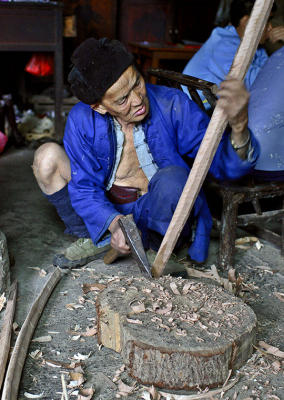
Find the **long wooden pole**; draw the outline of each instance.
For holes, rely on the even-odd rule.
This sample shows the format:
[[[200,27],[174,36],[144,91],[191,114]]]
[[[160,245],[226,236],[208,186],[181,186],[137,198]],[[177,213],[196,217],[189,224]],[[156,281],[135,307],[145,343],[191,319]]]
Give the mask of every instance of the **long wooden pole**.
[[[17,289],[17,281],[14,281],[10,288],[8,300],[6,309],[3,320],[3,326],[1,331],[0,340],[0,390],[1,390],[7,362],[10,349],[10,345],[12,330],[12,328],[14,317],[16,303]]]
[[[30,341],[39,319],[46,303],[56,285],[62,277],[61,271],[58,269],[51,273],[43,288],[34,302],[23,324],[16,341],[8,367],[7,373],[5,379],[1,400],[16,400],[21,376]]]
[[[220,141],[228,121],[224,112],[217,103],[199,150],[179,201],[167,231],[153,264],[152,273],[154,277],[160,277],[163,273],[165,267],[181,232],[188,218],[201,187],[207,174]],[[273,4],[273,0],[256,0],[242,40],[234,59],[232,67],[227,77],[243,80],[245,75],[254,55],[266,24]]]

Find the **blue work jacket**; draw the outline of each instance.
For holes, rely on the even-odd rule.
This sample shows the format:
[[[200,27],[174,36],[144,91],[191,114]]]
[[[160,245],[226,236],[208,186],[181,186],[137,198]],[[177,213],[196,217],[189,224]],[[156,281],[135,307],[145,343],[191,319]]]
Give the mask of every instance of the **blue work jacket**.
[[[71,180],[68,187],[72,205],[76,211],[83,219],[94,243],[98,245],[115,216],[120,214],[112,203],[107,198],[105,189],[111,176],[115,161],[116,149],[116,137],[113,124],[113,119],[109,114],[101,115],[82,102],[78,102],[72,109],[69,114],[66,125],[64,139],[64,146],[71,163]],[[142,123],[147,143],[154,160],[159,168],[175,165],[183,167],[190,171],[190,163],[196,155],[210,119],[203,111],[180,90],[156,85],[146,85],[150,106],[149,114]],[[253,152],[250,161],[241,160],[233,149],[227,133],[225,133],[218,148],[209,171],[216,179],[237,179],[251,170],[256,160],[258,153],[258,145],[252,135]],[[197,225],[195,239],[191,247],[193,259],[203,261],[207,254],[211,224],[211,217],[203,193],[197,198],[193,212],[197,219]]]

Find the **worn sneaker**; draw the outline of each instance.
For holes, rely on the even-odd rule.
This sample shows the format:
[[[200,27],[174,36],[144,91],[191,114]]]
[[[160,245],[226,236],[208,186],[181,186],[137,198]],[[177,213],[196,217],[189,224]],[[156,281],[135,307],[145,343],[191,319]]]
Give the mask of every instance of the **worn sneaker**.
[[[63,254],[59,254],[54,257],[53,261],[53,265],[57,267],[65,269],[69,269],[81,267],[92,261],[97,258],[98,255],[110,249],[110,244],[102,247],[98,247],[94,245],[91,239],[79,238],[76,242],[72,243],[65,251]]]

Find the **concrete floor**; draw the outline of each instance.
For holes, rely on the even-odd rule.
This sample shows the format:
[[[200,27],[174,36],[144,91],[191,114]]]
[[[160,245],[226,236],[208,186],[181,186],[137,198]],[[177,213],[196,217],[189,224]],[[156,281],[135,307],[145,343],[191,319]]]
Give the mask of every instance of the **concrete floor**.
[[[55,210],[41,193],[33,176],[31,167],[34,150],[24,149],[10,149],[0,156],[0,183],[2,189],[0,193],[0,230],[7,236],[8,248],[14,262],[11,266],[11,279],[18,279],[19,287],[15,321],[21,326],[33,301],[45,283],[46,278],[41,276],[35,268],[43,269],[47,272],[53,271],[52,261],[54,254],[59,253],[75,239],[64,234],[64,226],[56,214]],[[57,287],[40,322],[35,335],[40,336],[48,334],[48,329],[62,332],[52,342],[40,345],[47,358],[54,358],[54,351],[60,353],[58,357],[67,361],[71,354],[78,352],[85,354],[92,350],[92,354],[87,369],[89,379],[96,384],[96,392],[95,399],[110,400],[115,398],[115,390],[108,380],[122,364],[121,356],[108,349],[96,350],[95,338],[87,338],[85,343],[71,341],[69,331],[76,323],[87,324],[88,317],[95,316],[95,309],[93,305],[73,313],[65,308],[66,304],[76,302],[81,292],[81,284],[101,274],[122,274],[126,275],[139,273],[139,269],[128,261],[123,262],[113,267],[108,267],[101,260],[90,264],[89,271],[66,276]],[[237,249],[236,258],[236,269],[241,272],[247,281],[256,283],[259,288],[256,296],[247,300],[256,313],[260,324],[258,340],[265,340],[283,350],[283,331],[284,325],[283,304],[273,296],[273,292],[283,292],[284,280],[284,263],[279,251],[269,244],[264,242],[264,246],[260,251],[253,247],[246,251]],[[46,392],[46,399],[60,399],[60,377],[55,381],[55,371],[48,371],[28,358],[24,369],[19,398],[23,398],[24,390],[34,393]],[[217,263],[218,240],[212,240],[208,265]],[[275,386],[280,386],[277,376],[271,375]],[[267,274],[258,267],[271,269],[271,273]],[[283,387],[278,394],[284,399]],[[240,381],[240,389],[245,381]],[[243,399],[247,396],[236,398]],[[77,318],[75,323],[74,314]]]

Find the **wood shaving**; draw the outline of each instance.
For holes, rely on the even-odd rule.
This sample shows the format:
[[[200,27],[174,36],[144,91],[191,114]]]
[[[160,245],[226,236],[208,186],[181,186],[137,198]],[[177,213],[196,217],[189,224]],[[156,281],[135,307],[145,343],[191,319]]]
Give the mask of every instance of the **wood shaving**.
[[[255,243],[259,241],[260,240],[256,237],[252,236],[248,236],[240,238],[239,238],[235,240],[235,244],[238,245],[239,245],[247,243]]]
[[[42,356],[42,352],[38,349],[34,351],[30,353],[29,352],[30,357],[36,360],[37,359],[41,358]]]
[[[136,314],[145,312],[145,305],[143,303],[139,303],[141,304],[133,305],[131,306],[133,313]]]
[[[69,384],[66,386],[69,388],[76,388],[83,384],[85,380],[85,379],[82,373],[74,372],[70,372],[69,374],[70,380]]]
[[[85,307],[81,304],[71,303],[68,304],[65,305],[65,306],[67,309],[72,311],[76,309],[83,308]]]
[[[127,318],[127,322],[128,322],[132,324],[137,324],[141,325],[144,323],[142,321],[137,319],[133,319]]]
[[[84,389],[81,389],[78,395],[77,400],[91,400],[95,392],[96,391],[92,388],[88,388]]]
[[[4,308],[6,301],[5,293],[3,293],[0,297],[0,311]]]
[[[82,285],[82,289],[84,294],[86,294],[91,291],[101,291],[106,288],[106,284],[96,283],[88,284],[86,283]]]
[[[269,354],[271,354],[277,357],[284,358],[284,352],[279,350],[277,347],[272,346],[268,344],[263,341],[260,341],[259,344],[260,347],[264,349]]]
[[[133,393],[137,388],[136,383],[132,386],[130,386],[126,384],[121,380],[119,380],[118,383],[118,391],[117,395],[125,397]]]
[[[81,360],[85,360],[89,358],[91,354],[91,351],[89,354],[85,355],[79,353],[75,354],[72,358],[76,360],[83,361]]]
[[[171,282],[170,285],[171,290],[172,290],[175,295],[180,295],[180,293],[175,282]]]
[[[284,293],[278,292],[274,292],[274,294],[280,301],[284,301]]]
[[[43,398],[44,396],[44,392],[43,392],[39,394],[32,394],[28,392],[24,392],[24,396],[27,398],[32,399],[36,399]]]
[[[32,342],[36,342],[43,343],[52,341],[52,336],[48,335],[46,336],[44,336],[36,338],[33,339]]]

